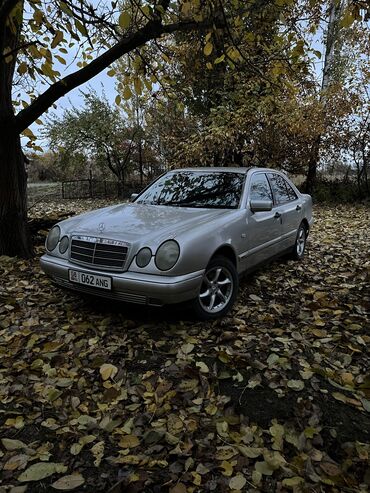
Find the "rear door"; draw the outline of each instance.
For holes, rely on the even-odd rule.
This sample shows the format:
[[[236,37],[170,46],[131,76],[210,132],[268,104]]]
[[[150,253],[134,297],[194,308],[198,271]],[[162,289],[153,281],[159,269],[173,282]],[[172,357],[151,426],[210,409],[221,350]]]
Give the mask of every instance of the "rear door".
[[[279,250],[278,244],[281,237],[281,223],[279,217],[276,217],[275,210],[259,212],[252,212],[250,208],[250,201],[254,199],[257,200],[269,200],[273,201],[273,196],[270,185],[265,172],[254,172],[251,176],[247,193],[246,214],[247,219],[246,236],[247,251],[242,254],[242,261],[244,269],[249,268],[275,255]]]
[[[280,246],[282,252],[283,251],[293,245],[295,241],[298,228],[301,221],[302,200],[298,196],[293,188],[283,176],[277,173],[271,172],[267,174],[274,195],[275,209],[281,216],[281,224],[282,230]]]

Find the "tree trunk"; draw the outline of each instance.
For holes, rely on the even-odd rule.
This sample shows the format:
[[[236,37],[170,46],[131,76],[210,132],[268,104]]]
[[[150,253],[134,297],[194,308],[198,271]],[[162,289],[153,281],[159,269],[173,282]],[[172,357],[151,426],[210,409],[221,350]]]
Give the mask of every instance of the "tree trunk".
[[[18,135],[2,125],[0,128],[0,255],[17,256],[28,258],[32,256],[33,252],[31,237],[27,225],[27,176],[24,163],[24,157],[21,148],[19,135]]]
[[[139,140],[139,163],[140,181],[140,185],[142,188],[143,184],[143,180],[144,174],[143,168],[142,149],[142,140],[140,135]]]
[[[12,102],[12,83],[15,66],[15,56],[10,61],[0,57],[0,255],[19,256],[26,258],[32,256],[33,252],[31,237],[27,225],[27,178],[23,153],[21,147],[19,132],[16,128],[16,124]],[[0,55],[6,47],[14,49],[19,42],[21,27],[21,21],[17,25],[17,30],[10,29],[6,22],[0,22]],[[4,8],[5,2],[0,2],[0,7]]]
[[[326,34],[325,53],[322,81],[321,85],[320,100],[323,105],[324,116],[326,114],[327,102],[326,98],[327,96],[326,92],[333,80],[333,69],[335,61],[336,52],[339,50],[341,41],[339,38],[340,30],[340,21],[346,4],[346,0],[331,0],[329,10],[329,14],[328,25]],[[316,181],[317,169],[319,162],[319,157],[321,140],[323,135],[319,134],[314,141],[309,160],[308,169],[306,177],[306,181],[305,192],[311,194],[313,193]]]
[[[309,158],[307,176],[306,174],[305,192],[311,195],[313,194],[316,182],[317,170],[317,166],[319,159],[319,155],[321,139],[321,135],[318,135],[316,139],[313,144]]]

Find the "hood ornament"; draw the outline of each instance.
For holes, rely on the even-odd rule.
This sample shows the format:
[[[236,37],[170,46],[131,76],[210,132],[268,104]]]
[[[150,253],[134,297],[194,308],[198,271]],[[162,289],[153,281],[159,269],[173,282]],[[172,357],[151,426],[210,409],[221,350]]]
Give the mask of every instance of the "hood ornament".
[[[98,227],[98,231],[101,233],[103,232],[105,228],[105,224],[102,222],[103,223],[99,223]]]

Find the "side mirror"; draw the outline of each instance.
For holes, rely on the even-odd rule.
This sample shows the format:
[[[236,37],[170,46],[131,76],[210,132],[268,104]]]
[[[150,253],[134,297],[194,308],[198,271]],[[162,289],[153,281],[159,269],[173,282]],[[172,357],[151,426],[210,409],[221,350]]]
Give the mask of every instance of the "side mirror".
[[[137,198],[139,194],[137,193],[132,193],[130,199],[132,203],[136,198]]]
[[[271,211],[273,206],[273,202],[270,200],[260,200],[254,199],[250,201],[250,208],[252,212],[256,212]]]

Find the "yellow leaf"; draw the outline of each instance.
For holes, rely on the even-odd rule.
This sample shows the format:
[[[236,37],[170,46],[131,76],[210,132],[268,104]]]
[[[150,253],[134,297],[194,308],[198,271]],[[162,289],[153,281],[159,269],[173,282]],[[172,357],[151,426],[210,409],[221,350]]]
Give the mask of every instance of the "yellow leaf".
[[[51,44],[51,48],[54,48],[63,40],[64,36],[62,31],[58,30],[55,35]]]
[[[125,86],[125,88],[123,92],[123,96],[125,100],[129,100],[132,96],[132,92],[130,87],[129,86]]]
[[[70,449],[70,453],[73,455],[78,455],[82,449],[83,447],[83,445],[79,443],[75,443],[71,445]]]
[[[233,464],[227,461],[222,461],[220,465],[221,468],[223,469],[222,474],[223,475],[227,477],[229,477],[232,475],[233,471]],[[236,462],[234,461],[233,461],[234,463]]]
[[[137,94],[140,95],[142,94],[142,90],[143,84],[140,78],[136,77],[134,79],[134,87]]]
[[[144,79],[144,83],[146,87],[149,90],[147,91],[151,91],[152,89],[152,82],[150,80],[146,79]]]
[[[243,475],[239,474],[230,479],[229,484],[230,489],[237,490],[242,490],[246,483],[247,482]]]
[[[355,19],[351,13],[352,12],[347,11],[341,21],[341,27],[348,28],[346,27],[350,27],[355,20]]]
[[[177,483],[176,485],[171,488],[170,487],[169,493],[187,493],[187,489],[185,485],[182,483]]]
[[[180,433],[183,429],[183,423],[181,419],[177,416],[174,414],[170,414],[168,418],[167,425],[168,430],[172,435],[176,435]]]
[[[102,458],[104,454],[104,443],[105,442],[101,441],[97,443],[90,449],[95,458],[94,464],[97,468],[100,465]]]
[[[129,26],[131,22],[131,15],[127,12],[122,12],[119,17],[119,24],[122,29],[127,29]]]
[[[24,427],[24,420],[23,416],[18,416],[15,418],[8,418],[5,422],[5,426],[13,427],[17,429],[20,429]]]
[[[216,414],[218,409],[217,406],[211,403],[205,407],[205,411],[208,412],[206,413],[212,416]]]
[[[76,19],[75,21],[75,25],[78,31],[84,36],[88,35],[87,34],[87,31],[85,26],[80,21]]]
[[[137,447],[140,443],[140,442],[137,436],[133,435],[126,435],[122,437],[119,443],[119,446],[123,448],[133,448]]]
[[[261,462],[256,462],[255,466],[255,470],[259,473],[263,475],[270,476],[273,474],[274,470],[264,461],[259,461]]]
[[[293,489],[303,483],[304,483],[304,478],[296,476],[295,477],[283,479],[282,484],[284,486],[290,489]]]
[[[184,354],[188,354],[191,353],[194,348],[194,344],[190,343],[186,343],[181,346],[181,350]]]
[[[253,447],[249,447],[244,445],[239,445],[237,446],[242,455],[249,458],[256,458],[262,454],[264,449],[262,448]]]
[[[211,54],[213,50],[213,46],[212,42],[208,41],[204,47],[204,54],[207,56],[211,55]]]
[[[345,395],[339,392],[333,392],[332,394],[335,399],[341,401],[341,402],[346,403],[347,401],[347,399]]]
[[[55,55],[55,57],[61,64],[66,65],[66,60],[62,57],[58,55]]]
[[[113,379],[116,374],[118,373],[118,369],[116,366],[109,364],[103,364],[100,368],[100,373],[104,381],[109,379],[109,378]]]
[[[41,24],[43,20],[43,14],[40,10],[36,9],[33,16],[34,20],[37,24]]]
[[[20,482],[38,481],[47,477],[55,473],[63,473],[67,471],[67,467],[62,464],[58,463],[52,463],[40,462],[32,465],[17,478]]]
[[[237,454],[237,450],[233,447],[229,446],[219,446],[221,447],[217,447],[216,453],[215,455],[217,460],[227,460],[236,455]]]
[[[301,380],[290,380],[287,382],[287,386],[293,390],[297,391],[301,391],[305,386],[303,381]]]
[[[30,138],[36,138],[32,131],[30,131],[32,130],[28,128],[26,129],[22,132],[22,136],[23,135]]]
[[[197,485],[195,486],[200,486],[201,484],[201,475],[196,472],[192,471],[194,472],[191,472],[191,473],[193,477],[193,484]]]
[[[115,99],[116,106],[117,104],[118,106],[121,102],[121,96],[119,95],[117,95]]]
[[[3,469],[9,471],[13,471],[17,469],[23,469],[26,467],[27,463],[30,459],[30,456],[26,454],[21,454],[13,456],[4,464]]]
[[[77,488],[85,483],[85,480],[81,474],[77,473],[75,474],[69,475],[59,478],[58,480],[51,484],[51,487],[57,490],[68,491],[70,491],[76,488]]]
[[[196,362],[196,367],[198,367],[199,368],[201,373],[209,373],[209,369],[207,365],[204,362],[200,361],[198,362]]]
[[[20,75],[22,75],[27,72],[27,70],[28,68],[26,63],[25,62],[21,62],[23,63],[20,63],[17,70]]]
[[[214,63],[217,64],[222,63],[220,62],[224,61],[225,57],[225,54],[222,54],[221,56],[215,59]]]
[[[27,445],[23,442],[19,440],[4,438],[0,441],[2,441],[2,444],[7,451],[11,451],[27,448]]]

